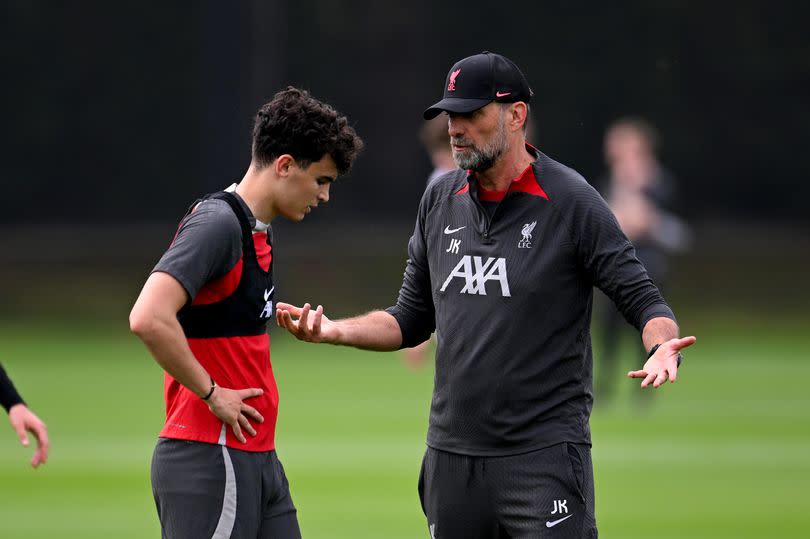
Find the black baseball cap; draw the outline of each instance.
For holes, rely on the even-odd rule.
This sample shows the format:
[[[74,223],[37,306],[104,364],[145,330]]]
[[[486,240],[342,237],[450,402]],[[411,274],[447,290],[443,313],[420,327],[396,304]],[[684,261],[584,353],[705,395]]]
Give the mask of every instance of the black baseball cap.
[[[486,51],[463,59],[454,64],[447,76],[442,99],[424,111],[423,116],[428,121],[444,111],[462,113],[473,112],[493,101],[502,102],[514,102],[518,101],[529,102],[533,94],[525,77],[518,67],[510,60],[499,54]]]

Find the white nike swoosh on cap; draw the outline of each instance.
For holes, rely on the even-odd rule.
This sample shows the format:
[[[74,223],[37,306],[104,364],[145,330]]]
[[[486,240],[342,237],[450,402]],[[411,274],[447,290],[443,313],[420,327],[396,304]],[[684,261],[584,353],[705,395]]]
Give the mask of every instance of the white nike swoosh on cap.
[[[444,230],[444,234],[451,234],[463,229],[467,227],[466,226],[462,226],[454,229],[451,229],[448,225]]]
[[[547,528],[551,528],[571,517],[574,515],[570,513],[570,515],[554,521],[548,521],[546,522],[546,526]]]

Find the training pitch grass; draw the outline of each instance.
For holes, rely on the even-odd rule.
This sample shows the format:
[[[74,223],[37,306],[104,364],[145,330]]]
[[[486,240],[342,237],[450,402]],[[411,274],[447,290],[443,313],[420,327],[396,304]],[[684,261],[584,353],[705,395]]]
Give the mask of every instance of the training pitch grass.
[[[688,353],[679,379],[638,408],[630,397],[635,382],[627,380],[611,406],[597,406],[592,420],[599,534],[605,538],[806,538],[810,525],[807,497],[810,486],[810,399],[805,384],[810,375],[810,339],[803,323],[757,322],[700,327],[698,344]],[[33,410],[48,423],[53,444],[49,462],[39,470],[29,469],[30,449],[21,449],[4,417],[0,429],[0,537],[5,538],[159,538],[159,528],[151,495],[149,464],[156,434],[162,423],[162,373],[139,342],[123,328],[111,330],[0,322],[0,357]],[[416,491],[432,382],[432,365],[417,371],[406,368],[397,355],[366,353],[338,347],[309,345],[292,341],[273,330],[273,360],[282,398],[276,446],[289,478],[305,538],[428,538]]]

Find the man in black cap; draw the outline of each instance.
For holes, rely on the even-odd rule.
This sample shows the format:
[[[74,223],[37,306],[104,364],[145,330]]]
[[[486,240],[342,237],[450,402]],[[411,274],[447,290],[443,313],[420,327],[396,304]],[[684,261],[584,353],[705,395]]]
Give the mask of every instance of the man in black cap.
[[[596,537],[589,423],[592,400],[592,358],[589,332],[594,284],[614,301],[627,320],[639,329],[649,357],[641,369],[627,374],[655,388],[676,379],[681,349],[695,342],[695,337],[679,338],[675,319],[603,200],[579,174],[525,143],[524,133],[532,91],[520,70],[504,56],[486,52],[457,61],[445,80],[443,99],[425,111],[425,119],[446,112],[454,159],[460,168],[437,178],[424,192],[408,249],[409,258],[396,306],[350,319],[333,321],[323,315],[323,309],[277,304],[277,322],[301,340],[348,345],[375,350],[391,350],[420,343],[435,329],[437,338],[435,385],[419,491],[431,536],[437,539],[521,537]]]

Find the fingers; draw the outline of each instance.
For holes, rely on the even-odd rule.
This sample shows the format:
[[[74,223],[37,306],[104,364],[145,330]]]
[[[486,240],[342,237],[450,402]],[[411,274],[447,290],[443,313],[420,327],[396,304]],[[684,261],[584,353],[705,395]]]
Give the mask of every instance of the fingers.
[[[251,417],[261,424],[264,420],[263,416],[253,407],[243,404],[241,412],[236,417],[235,421],[231,424],[235,437],[242,443],[246,443],[246,439],[243,433],[243,431],[248,433],[252,438],[257,435],[256,431],[250,422],[247,416]]]
[[[283,313],[286,312],[282,310],[277,308],[275,312],[276,322],[278,327],[284,327],[283,324]]]
[[[246,416],[242,414],[240,414],[237,419],[238,422],[241,427],[245,431],[251,436],[256,436],[256,431],[250,423]],[[246,441],[242,439],[243,443]]]
[[[673,348],[676,350],[680,350],[689,346],[693,345],[696,341],[696,337],[692,336],[687,336],[689,337],[684,337],[676,340],[673,344]]]
[[[313,314],[310,303],[305,303],[301,311],[301,314],[297,323],[298,327],[298,335],[305,340],[309,340],[313,337],[319,335],[321,330],[321,325],[323,317],[323,308],[320,304]],[[312,317],[312,324],[310,328],[309,320],[310,314]]]
[[[645,389],[648,385],[652,384],[654,388],[658,388],[668,380],[669,378],[670,382],[674,382],[676,378],[677,368],[673,368],[669,369],[662,369],[658,371],[653,371],[649,372],[645,370],[630,371],[626,375],[631,378],[643,378],[640,386]]]
[[[253,419],[259,423],[263,423],[264,419],[262,415],[254,408],[248,405],[243,405],[242,414],[249,416]]]
[[[311,307],[310,303],[305,303],[301,310],[300,315],[298,321],[298,329],[300,333],[306,333],[309,327],[307,322]]]
[[[320,326],[323,313],[323,307],[318,305],[318,309],[313,315],[313,328],[309,327],[309,318],[312,311],[311,304],[306,303],[300,308],[284,303],[278,303],[276,311],[276,321],[278,326],[288,330],[300,340],[309,340],[312,335],[316,335],[320,333]],[[297,316],[298,320],[294,321],[292,316]]]
[[[280,310],[289,312],[296,316],[300,316],[302,310],[303,309],[287,303],[282,302],[278,302],[276,305],[277,312]]]
[[[247,416],[249,416],[259,423],[263,423],[264,419],[262,415],[254,408],[248,405],[243,404],[241,412],[237,416],[235,421],[231,423],[234,434],[241,443],[246,443],[246,438],[244,437],[243,430],[248,433],[251,437],[256,436],[256,431],[250,422]]]
[[[323,308],[320,304],[316,310],[313,318],[312,335],[319,335],[321,330],[321,324],[323,316]]]
[[[297,325],[292,319],[290,311],[279,308],[277,308],[276,313],[276,321],[278,326],[288,330],[289,331],[294,333],[297,329]]]
[[[39,448],[35,452],[33,458],[32,456],[31,464],[33,468],[37,468],[40,464],[44,464],[47,459],[47,452]]]
[[[264,423],[264,418],[257,409],[245,403],[245,400],[261,396],[265,392],[259,388],[249,388],[236,390],[218,385],[219,389],[215,394],[215,398],[208,402],[209,407],[216,416],[231,428],[235,438],[241,443],[248,443],[244,433],[255,437],[257,433],[251,422]]]
[[[34,436],[37,442],[37,448],[32,459],[31,463],[34,468],[47,461],[49,448],[49,440],[46,426],[42,421],[38,421],[28,427]]]
[[[678,368],[677,367],[677,361],[676,359],[676,364],[669,368],[667,370],[669,376],[669,380],[672,384],[676,381]]]
[[[276,314],[276,318],[278,326],[288,330],[288,331],[293,332],[297,329],[297,325],[293,321],[289,311],[277,309]]]
[[[237,390],[236,392],[240,399],[243,400],[260,396],[263,394],[263,390],[258,388],[249,388],[247,389]]]
[[[320,342],[322,324],[325,317],[323,314],[324,308],[320,305],[313,311],[310,303],[305,303],[301,309],[288,310],[284,308],[285,304],[278,304],[276,314],[276,319],[278,326],[288,330],[291,333],[299,340],[311,342]],[[299,319],[293,320],[292,315],[297,315]]]
[[[279,324],[280,326],[294,334],[296,334],[298,329],[297,323],[293,321],[289,311],[280,311],[281,315],[281,321]]]
[[[645,388],[656,379],[657,375],[657,373],[648,373],[647,375],[641,383],[641,388]]]
[[[653,385],[654,389],[659,387],[664,383],[665,383],[668,377],[668,374],[666,370],[662,370],[662,371],[658,373],[654,379]]]
[[[26,430],[26,426],[24,421],[15,420],[11,420],[11,424],[17,435],[22,445],[26,447],[29,445],[29,441]]]
[[[302,309],[285,303],[279,303],[276,307],[276,321],[278,326],[288,330],[292,333],[296,332],[298,328],[298,324],[292,320],[292,313],[300,317]]]
[[[248,433],[251,437],[255,437],[257,433],[255,429],[250,422],[246,414],[250,415],[261,424],[264,420],[263,416],[254,409],[252,407],[246,406],[242,413],[237,416],[235,421],[231,424],[235,437],[242,443],[246,443],[247,441],[243,433],[243,430]]]
[[[238,441],[242,443],[246,443],[246,439],[243,434],[240,427],[240,423],[239,418],[231,424],[233,432]],[[244,417],[240,415],[239,417]]]

